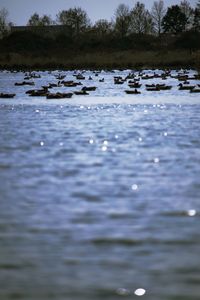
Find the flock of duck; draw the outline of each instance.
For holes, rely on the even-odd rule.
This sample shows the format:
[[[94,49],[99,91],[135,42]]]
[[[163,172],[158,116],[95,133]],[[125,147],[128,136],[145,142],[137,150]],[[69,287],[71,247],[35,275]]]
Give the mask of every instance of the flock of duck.
[[[84,80],[94,81],[91,75],[87,79],[85,75],[84,76],[84,71],[80,72],[75,71],[73,75],[76,80],[65,80],[66,76],[60,73],[53,75],[58,82],[48,83],[48,85],[42,85],[40,89],[31,89],[26,91],[25,93],[32,97],[46,97],[46,99],[56,99],[71,98],[73,94],[78,95],[89,95],[89,91],[94,91],[98,88],[95,86],[88,86],[84,85]],[[191,93],[200,93],[200,84],[194,85],[190,84],[190,80],[200,80],[200,74],[195,74],[191,76],[187,70],[183,70],[180,72],[178,72],[174,75],[171,70],[164,70],[161,75],[155,72],[149,75],[142,71],[136,73],[132,72],[127,75],[123,78],[122,76],[113,76],[113,83],[116,85],[122,85],[126,82],[129,88],[123,91],[127,94],[141,94],[140,87],[141,89],[143,80],[148,81],[148,80],[157,79],[166,80],[170,78],[176,79],[178,82],[177,86],[179,90],[187,90]],[[23,82],[17,82],[13,85],[18,86],[35,86],[33,79],[41,78],[41,74],[34,72],[25,73]],[[153,83],[151,84],[145,84],[146,91],[156,92],[168,90],[172,90],[172,85],[168,85],[164,83]],[[49,92],[53,88],[61,88],[64,87],[70,88],[75,87],[80,87],[79,90],[67,92]],[[17,95],[13,93],[0,93],[0,98],[13,98]],[[96,78],[102,72],[100,71],[93,71],[93,74]],[[104,76],[97,81],[104,83],[105,79]]]
[[[188,90],[192,93],[200,93],[200,84],[196,85],[191,85],[189,80],[199,80],[200,78],[200,74],[195,74],[195,75],[191,77],[189,76],[189,72],[185,70],[181,73],[179,73],[176,75],[172,75],[170,70],[166,71],[165,71],[161,74],[154,73],[153,75],[143,74],[145,73],[139,73],[137,77],[134,75],[130,74],[126,77],[123,79],[122,77],[118,76],[114,77],[114,83],[117,84],[123,84],[128,78],[128,84],[129,88],[135,88],[126,90],[124,91],[128,94],[138,94],[142,93],[137,89],[141,88],[142,84],[140,82],[141,78],[143,80],[155,79],[159,78],[163,80],[167,80],[168,78],[172,78],[177,79],[180,83],[178,84],[179,90]],[[152,83],[154,84],[145,84],[146,90],[149,91],[154,91],[154,92],[158,91],[171,90],[172,86],[173,85],[167,85],[164,83],[160,84],[156,84]]]

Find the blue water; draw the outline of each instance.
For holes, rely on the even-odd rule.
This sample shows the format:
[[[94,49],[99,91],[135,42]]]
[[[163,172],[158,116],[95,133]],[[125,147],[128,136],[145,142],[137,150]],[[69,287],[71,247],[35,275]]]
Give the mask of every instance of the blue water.
[[[151,97],[138,104],[128,96],[124,98],[119,96],[115,103],[113,98],[86,98],[48,102],[43,99],[35,99],[19,96],[14,100],[0,100],[0,299],[5,300],[17,299],[52,300],[97,300],[138,299],[137,290],[142,288],[145,293],[141,298],[152,300],[197,300],[200,296],[200,266],[199,262],[200,240],[200,129],[200,100],[198,95],[176,94],[177,103],[170,90],[166,98],[161,93],[160,104],[152,102]],[[90,99],[90,105],[84,103],[85,99]],[[13,75],[8,74],[6,80]]]

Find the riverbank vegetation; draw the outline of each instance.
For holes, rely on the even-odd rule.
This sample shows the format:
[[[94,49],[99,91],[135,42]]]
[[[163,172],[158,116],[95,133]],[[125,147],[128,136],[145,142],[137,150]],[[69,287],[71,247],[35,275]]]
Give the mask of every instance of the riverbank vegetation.
[[[134,51],[129,50],[125,51],[106,52],[71,53],[63,53],[59,55],[53,54],[47,56],[38,54],[34,55],[21,54],[17,53],[5,54],[0,56],[0,65],[1,69],[31,70],[59,69],[124,69],[128,68],[132,69],[159,68],[195,68],[200,70],[200,52],[189,53],[188,51],[176,51],[178,50],[170,51]]]
[[[143,3],[137,2],[133,8],[129,8],[126,4],[120,4],[117,8],[111,21],[105,20],[99,20],[92,24],[86,11],[80,8],[73,8],[61,11],[57,15],[56,20],[54,20],[48,15],[40,16],[36,13],[29,18],[27,25],[23,30],[17,30],[8,23],[5,9],[0,11],[0,22],[4,31],[1,30],[0,51],[0,68],[17,68],[125,68],[148,67],[193,67],[200,68],[200,1],[197,2],[195,7],[192,7],[187,0],[182,1],[179,5],[174,5],[165,9],[163,1],[159,0],[154,2],[151,11],[147,10]],[[56,32],[56,35],[46,34],[46,29],[58,25],[64,25],[64,30]]]

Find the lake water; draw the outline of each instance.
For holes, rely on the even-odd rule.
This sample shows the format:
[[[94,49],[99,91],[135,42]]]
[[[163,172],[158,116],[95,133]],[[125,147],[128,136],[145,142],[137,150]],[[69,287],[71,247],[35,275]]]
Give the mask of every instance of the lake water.
[[[171,90],[156,93],[146,91],[143,84],[161,82],[161,79],[142,80],[141,95],[127,95],[123,92],[127,85],[113,85],[113,76],[126,76],[130,71],[103,72],[97,76],[87,70],[85,76],[93,75],[93,81],[85,80],[86,85],[95,85],[99,88],[88,96],[74,96],[70,99],[60,100],[48,100],[44,98],[30,97],[24,92],[33,87],[14,87],[15,82],[23,81],[24,73],[0,72],[0,92],[16,92],[16,97],[10,100],[0,99],[0,295],[0,299],[5,300],[19,299],[26,300],[100,300],[137,299],[139,295],[146,300],[199,300],[200,296],[200,103],[200,95],[178,90],[176,79],[168,78],[165,82],[173,86]],[[42,78],[34,79],[37,88],[49,82],[55,82],[56,71],[50,74],[46,72],[40,72]],[[72,91],[81,88],[56,88],[53,90]],[[66,79],[71,79],[74,72],[61,72],[67,75]],[[101,77],[106,78],[104,83],[98,82]],[[200,84],[197,80],[190,83]]]

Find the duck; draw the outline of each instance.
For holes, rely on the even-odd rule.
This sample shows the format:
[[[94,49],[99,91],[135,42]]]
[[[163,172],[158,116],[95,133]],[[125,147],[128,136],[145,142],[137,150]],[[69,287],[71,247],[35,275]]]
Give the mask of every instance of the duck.
[[[83,84],[81,82],[67,81],[65,82],[60,82],[66,87],[75,87]]]
[[[60,84],[60,80],[58,83],[49,83],[49,88],[57,87],[62,86]]]
[[[77,95],[89,95],[89,93],[88,93],[84,90],[80,90],[82,91],[75,91],[74,94]]]
[[[59,80],[63,80],[66,76],[67,75],[62,75],[60,74],[54,77]]]
[[[131,88],[139,88],[143,85],[138,83],[139,82],[133,82],[135,83],[130,83],[127,85]]]
[[[200,80],[200,72],[199,74],[195,74],[194,76],[196,80]]]
[[[130,73],[126,76],[126,80],[129,79],[134,79],[135,78],[135,74],[134,73]]]
[[[140,78],[144,80],[153,79],[154,77],[154,75],[146,75],[148,74],[144,75]]]
[[[152,88],[156,87],[160,88],[161,87],[165,87],[165,84],[146,84],[144,85],[148,88]]]
[[[85,78],[82,74],[78,74],[77,76],[76,74],[76,79],[79,80],[85,80]]]
[[[37,79],[37,78],[41,78],[41,75],[39,74],[32,74],[31,77]]]
[[[17,82],[16,81],[15,86],[22,86],[27,85],[32,86],[36,84],[34,82],[24,81],[19,83]]]
[[[115,76],[114,79],[114,84],[124,84],[124,82],[127,81],[120,76]]]
[[[82,88],[82,91],[95,91],[96,89],[96,87],[94,86],[89,87],[85,86]]]
[[[36,90],[30,90],[25,93],[30,95],[28,96],[34,96],[32,97],[41,96],[47,96],[49,93],[48,88],[42,88],[44,89]]]
[[[75,82],[72,80],[65,81],[63,80],[62,79],[61,84],[71,84]]]
[[[184,82],[188,80],[193,80],[197,79],[194,77],[190,77],[187,75],[183,76],[179,76],[176,78],[180,81],[183,81]]]
[[[191,93],[200,93],[200,88],[193,88],[195,89],[191,89],[190,92]]]
[[[193,86],[189,85],[185,86],[181,83],[177,86],[179,86],[179,90],[191,90],[195,88],[194,84]]]
[[[149,91],[160,91],[160,88],[157,86],[153,86],[151,87],[146,87],[146,90]]]
[[[17,95],[16,94],[4,93],[0,93],[0,98],[13,98]]]
[[[158,90],[171,90],[172,86],[168,85],[162,86],[163,85],[158,85],[156,86],[160,89]]]
[[[74,93],[62,93],[58,92],[56,93],[48,93],[46,96],[47,99],[56,99],[71,98],[73,94]]]
[[[135,88],[134,90],[126,90],[124,91],[128,94],[140,94],[142,93]]]

